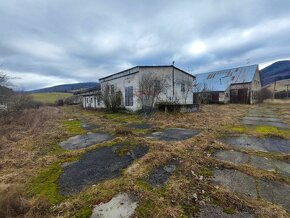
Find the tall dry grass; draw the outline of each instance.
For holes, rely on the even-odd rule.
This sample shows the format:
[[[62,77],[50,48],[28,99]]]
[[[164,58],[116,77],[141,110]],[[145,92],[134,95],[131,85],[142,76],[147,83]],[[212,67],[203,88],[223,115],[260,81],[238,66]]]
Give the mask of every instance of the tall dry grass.
[[[14,186],[7,186],[0,185],[0,217],[6,218],[23,217],[28,218],[32,217],[34,218],[47,217],[47,213],[51,206],[44,198],[40,198],[29,200],[25,197],[23,193],[24,191],[22,187],[18,185]]]

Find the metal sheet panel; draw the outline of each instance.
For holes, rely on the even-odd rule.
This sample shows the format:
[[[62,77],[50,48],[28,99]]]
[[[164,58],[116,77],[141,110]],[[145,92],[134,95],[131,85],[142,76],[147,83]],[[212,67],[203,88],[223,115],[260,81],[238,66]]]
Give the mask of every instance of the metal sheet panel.
[[[205,90],[210,91],[215,91],[222,92],[226,90],[231,84],[248,83],[252,81],[254,77],[255,73],[258,68],[258,65],[249,65],[251,66],[247,66],[230,69],[227,69],[219,71],[205,73],[194,75],[196,76],[196,80],[194,81],[194,85],[193,92],[199,92],[205,89]]]

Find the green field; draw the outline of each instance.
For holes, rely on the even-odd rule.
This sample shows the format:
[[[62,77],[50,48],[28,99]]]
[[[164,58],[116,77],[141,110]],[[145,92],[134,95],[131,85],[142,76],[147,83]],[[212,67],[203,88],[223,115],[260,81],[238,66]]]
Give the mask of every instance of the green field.
[[[36,93],[30,94],[33,98],[33,100],[41,102],[46,104],[47,102],[47,104],[51,103],[55,103],[56,100],[60,99],[64,99],[73,95],[70,93],[60,93],[52,92],[50,93]]]

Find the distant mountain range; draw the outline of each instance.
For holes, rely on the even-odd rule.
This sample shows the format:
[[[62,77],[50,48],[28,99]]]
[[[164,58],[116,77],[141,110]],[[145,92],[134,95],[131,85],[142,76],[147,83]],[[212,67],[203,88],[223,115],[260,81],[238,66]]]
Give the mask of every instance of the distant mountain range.
[[[100,87],[100,84],[95,82],[87,82],[85,83],[66,84],[60,85],[34,90],[28,92],[31,93],[40,93],[57,92],[71,92],[75,90],[86,89],[96,87]]]
[[[286,79],[290,79],[290,60],[286,60],[284,61],[280,61],[276,62],[265,68],[260,71],[261,80],[262,86],[266,86],[275,82],[276,81],[284,80]]]

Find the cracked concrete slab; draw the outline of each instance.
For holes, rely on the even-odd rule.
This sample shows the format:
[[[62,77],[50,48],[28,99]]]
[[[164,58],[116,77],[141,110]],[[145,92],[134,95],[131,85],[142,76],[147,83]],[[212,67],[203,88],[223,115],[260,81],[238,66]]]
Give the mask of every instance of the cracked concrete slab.
[[[260,121],[275,122],[281,122],[281,120],[277,118],[267,117],[256,117],[252,116],[248,117],[247,116],[241,119],[246,120]]]
[[[153,125],[152,124],[144,123],[132,123],[126,126],[130,127],[128,128],[137,129],[149,129],[153,127]]]
[[[257,194],[255,180],[254,178],[237,170],[221,169],[216,169],[214,170],[213,171],[213,175],[212,182],[216,184],[221,185],[225,187],[234,192],[236,192],[242,195],[254,198],[257,198]]]
[[[236,164],[244,164],[248,162],[249,160],[249,155],[241,152],[233,151],[219,151],[214,154],[215,159],[226,161]]]
[[[226,151],[218,151],[214,154],[214,158],[218,160],[221,160],[230,162],[237,165],[242,164],[247,164],[256,168],[259,169],[276,172],[277,173],[284,176],[290,176],[290,163],[270,158],[246,154],[241,152],[233,151],[228,151],[224,150]]]
[[[139,158],[146,154],[148,150],[147,146],[138,145],[133,148],[129,146],[130,150],[123,155],[118,153],[118,149],[121,147],[126,146],[125,144],[116,144],[110,147],[102,147],[89,152],[83,155],[79,161],[63,166],[63,171],[59,178],[57,182],[59,193],[66,196],[80,192],[85,186],[91,185],[104,180],[112,179],[116,177],[120,176],[120,171],[128,167],[134,160]]]
[[[265,200],[275,204],[280,205],[286,209],[286,210],[290,211],[290,185],[277,181],[268,180],[264,179],[256,179],[253,177],[243,173],[237,170],[229,169],[213,169],[213,175],[212,182],[215,184],[221,185],[230,190],[239,194],[246,197],[257,198],[258,196]]]
[[[281,205],[283,207],[287,210],[290,211],[290,186],[286,184],[276,181],[260,180],[259,183],[259,193],[260,197],[275,204]]]
[[[156,132],[155,132],[148,136],[146,137],[149,138],[158,139],[164,141],[179,141],[187,139],[192,137],[200,133],[200,131],[198,130],[189,129],[179,128],[169,128]]]
[[[104,133],[93,133],[89,132],[89,133],[81,135],[78,135],[70,138],[65,141],[60,143],[59,145],[63,148],[67,150],[72,150],[84,148],[100,143],[108,140],[112,139],[112,136],[110,134]]]
[[[288,128],[288,125],[284,123],[280,122],[269,121],[259,120],[243,119],[242,119],[241,123],[247,125],[265,126],[271,126],[279,128]]]
[[[221,141],[233,147],[241,149],[249,149],[259,151],[273,152],[284,153],[290,153],[290,140],[280,138],[276,137],[258,137],[243,135],[239,135],[241,136],[226,136],[221,139]]]
[[[111,218],[109,217],[116,218],[129,218],[133,216],[136,209],[138,205],[138,201],[136,197],[131,194],[125,193],[121,193],[116,196],[112,198],[109,202],[100,204],[95,206],[92,213],[91,218]]]
[[[252,218],[256,217],[252,214],[246,211],[236,211],[232,214],[228,214],[224,212],[222,207],[216,205],[210,204],[206,204],[200,208],[200,212],[194,217],[199,218]]]
[[[172,160],[163,165],[158,167],[150,172],[148,177],[146,180],[151,186],[156,188],[157,187],[161,186],[166,183],[168,179],[173,173],[176,169],[179,163],[180,162],[176,160]]]

